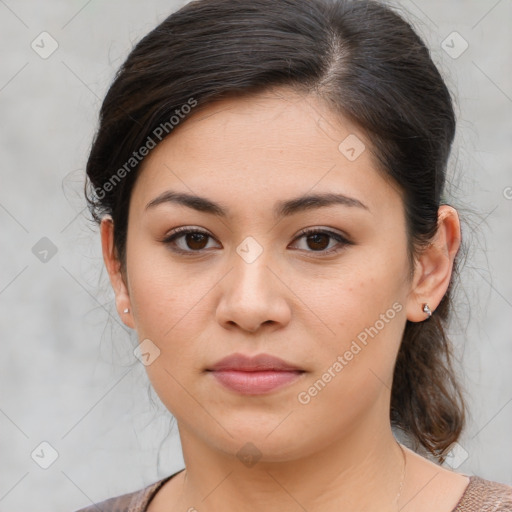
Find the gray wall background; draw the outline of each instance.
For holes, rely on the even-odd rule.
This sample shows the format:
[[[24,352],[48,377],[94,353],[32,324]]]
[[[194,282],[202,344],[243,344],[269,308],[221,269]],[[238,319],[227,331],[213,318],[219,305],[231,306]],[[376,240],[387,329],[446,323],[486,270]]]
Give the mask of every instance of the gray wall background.
[[[150,387],[143,366],[132,355],[137,340],[118,320],[101,256],[98,231],[88,219],[82,192],[85,159],[94,133],[101,101],[116,71],[131,48],[147,32],[184,3],[175,1],[0,0],[0,145],[0,317],[2,352],[0,358],[0,510],[70,511],[111,496],[133,491],[184,466],[175,428],[168,437],[170,416]],[[453,203],[465,219],[463,235],[470,246],[459,292],[462,313],[450,329],[459,355],[471,414],[468,426],[450,462],[457,471],[512,484],[512,285],[510,261],[512,254],[512,127],[512,0],[437,0],[426,2],[405,0],[395,3],[429,43],[434,58],[457,99],[458,128],[450,190],[457,198]]]

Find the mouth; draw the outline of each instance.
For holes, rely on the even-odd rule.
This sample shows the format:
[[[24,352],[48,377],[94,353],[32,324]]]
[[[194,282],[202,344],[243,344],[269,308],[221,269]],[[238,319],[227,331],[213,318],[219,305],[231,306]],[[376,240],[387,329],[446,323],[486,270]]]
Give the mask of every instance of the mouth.
[[[267,354],[261,354],[253,357],[249,357],[242,354],[233,354],[217,362],[206,370],[224,387],[241,394],[254,395],[269,393],[295,381],[306,371],[281,359]]]

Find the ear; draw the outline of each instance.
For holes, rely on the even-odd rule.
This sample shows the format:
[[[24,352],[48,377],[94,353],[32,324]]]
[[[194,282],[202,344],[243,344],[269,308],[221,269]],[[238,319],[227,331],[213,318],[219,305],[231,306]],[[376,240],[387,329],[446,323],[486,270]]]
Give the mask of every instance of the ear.
[[[457,212],[452,206],[443,205],[438,208],[438,222],[437,233],[429,246],[425,249],[417,259],[410,292],[406,307],[407,319],[414,322],[420,322],[428,318],[427,314],[423,312],[423,304],[427,303],[433,313],[437,307],[448,289],[451,278],[454,260],[460,246],[461,240],[460,222]]]
[[[118,314],[123,322],[129,327],[133,329],[135,328],[133,320],[132,311],[128,288],[121,271],[121,264],[117,257],[114,244],[114,224],[111,216],[107,215],[102,218],[100,227],[102,248],[103,257],[106,269],[109,275],[110,281],[115,294],[116,307]],[[128,313],[124,313],[124,309],[128,309]]]

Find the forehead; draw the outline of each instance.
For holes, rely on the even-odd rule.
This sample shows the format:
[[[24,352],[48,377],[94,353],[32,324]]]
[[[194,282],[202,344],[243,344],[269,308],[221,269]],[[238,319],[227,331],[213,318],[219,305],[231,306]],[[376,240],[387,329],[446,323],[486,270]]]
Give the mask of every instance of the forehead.
[[[274,202],[285,195],[293,197],[312,192],[334,191],[358,198],[370,207],[395,200],[396,192],[378,169],[367,137],[357,126],[330,110],[318,98],[286,89],[281,89],[254,95],[243,95],[214,102],[194,111],[179,124],[166,139],[156,146],[143,161],[132,199],[138,208],[142,208],[157,194],[166,188],[209,197],[214,196],[226,203],[260,204],[268,199]]]

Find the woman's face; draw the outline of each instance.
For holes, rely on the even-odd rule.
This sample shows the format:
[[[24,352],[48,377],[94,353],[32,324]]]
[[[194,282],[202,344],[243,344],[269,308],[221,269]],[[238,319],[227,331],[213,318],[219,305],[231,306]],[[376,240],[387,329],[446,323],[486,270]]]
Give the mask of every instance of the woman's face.
[[[400,192],[380,175],[363,132],[331,113],[319,100],[283,91],[224,100],[193,113],[147,156],[131,197],[126,251],[127,289],[130,311],[126,321],[136,328],[151,383],[165,405],[178,421],[183,443],[192,438],[231,455],[253,449],[264,460],[289,460],[324,449],[336,442],[389,425],[389,398],[394,364],[406,320],[406,306],[411,289],[404,210]],[[263,354],[283,359],[289,366],[271,365],[242,368],[235,362],[213,372],[219,360],[234,354],[250,357]],[[171,194],[198,196],[187,204],[173,200]],[[169,241],[178,227],[199,233],[181,234]],[[300,234],[307,227],[313,234]]]

